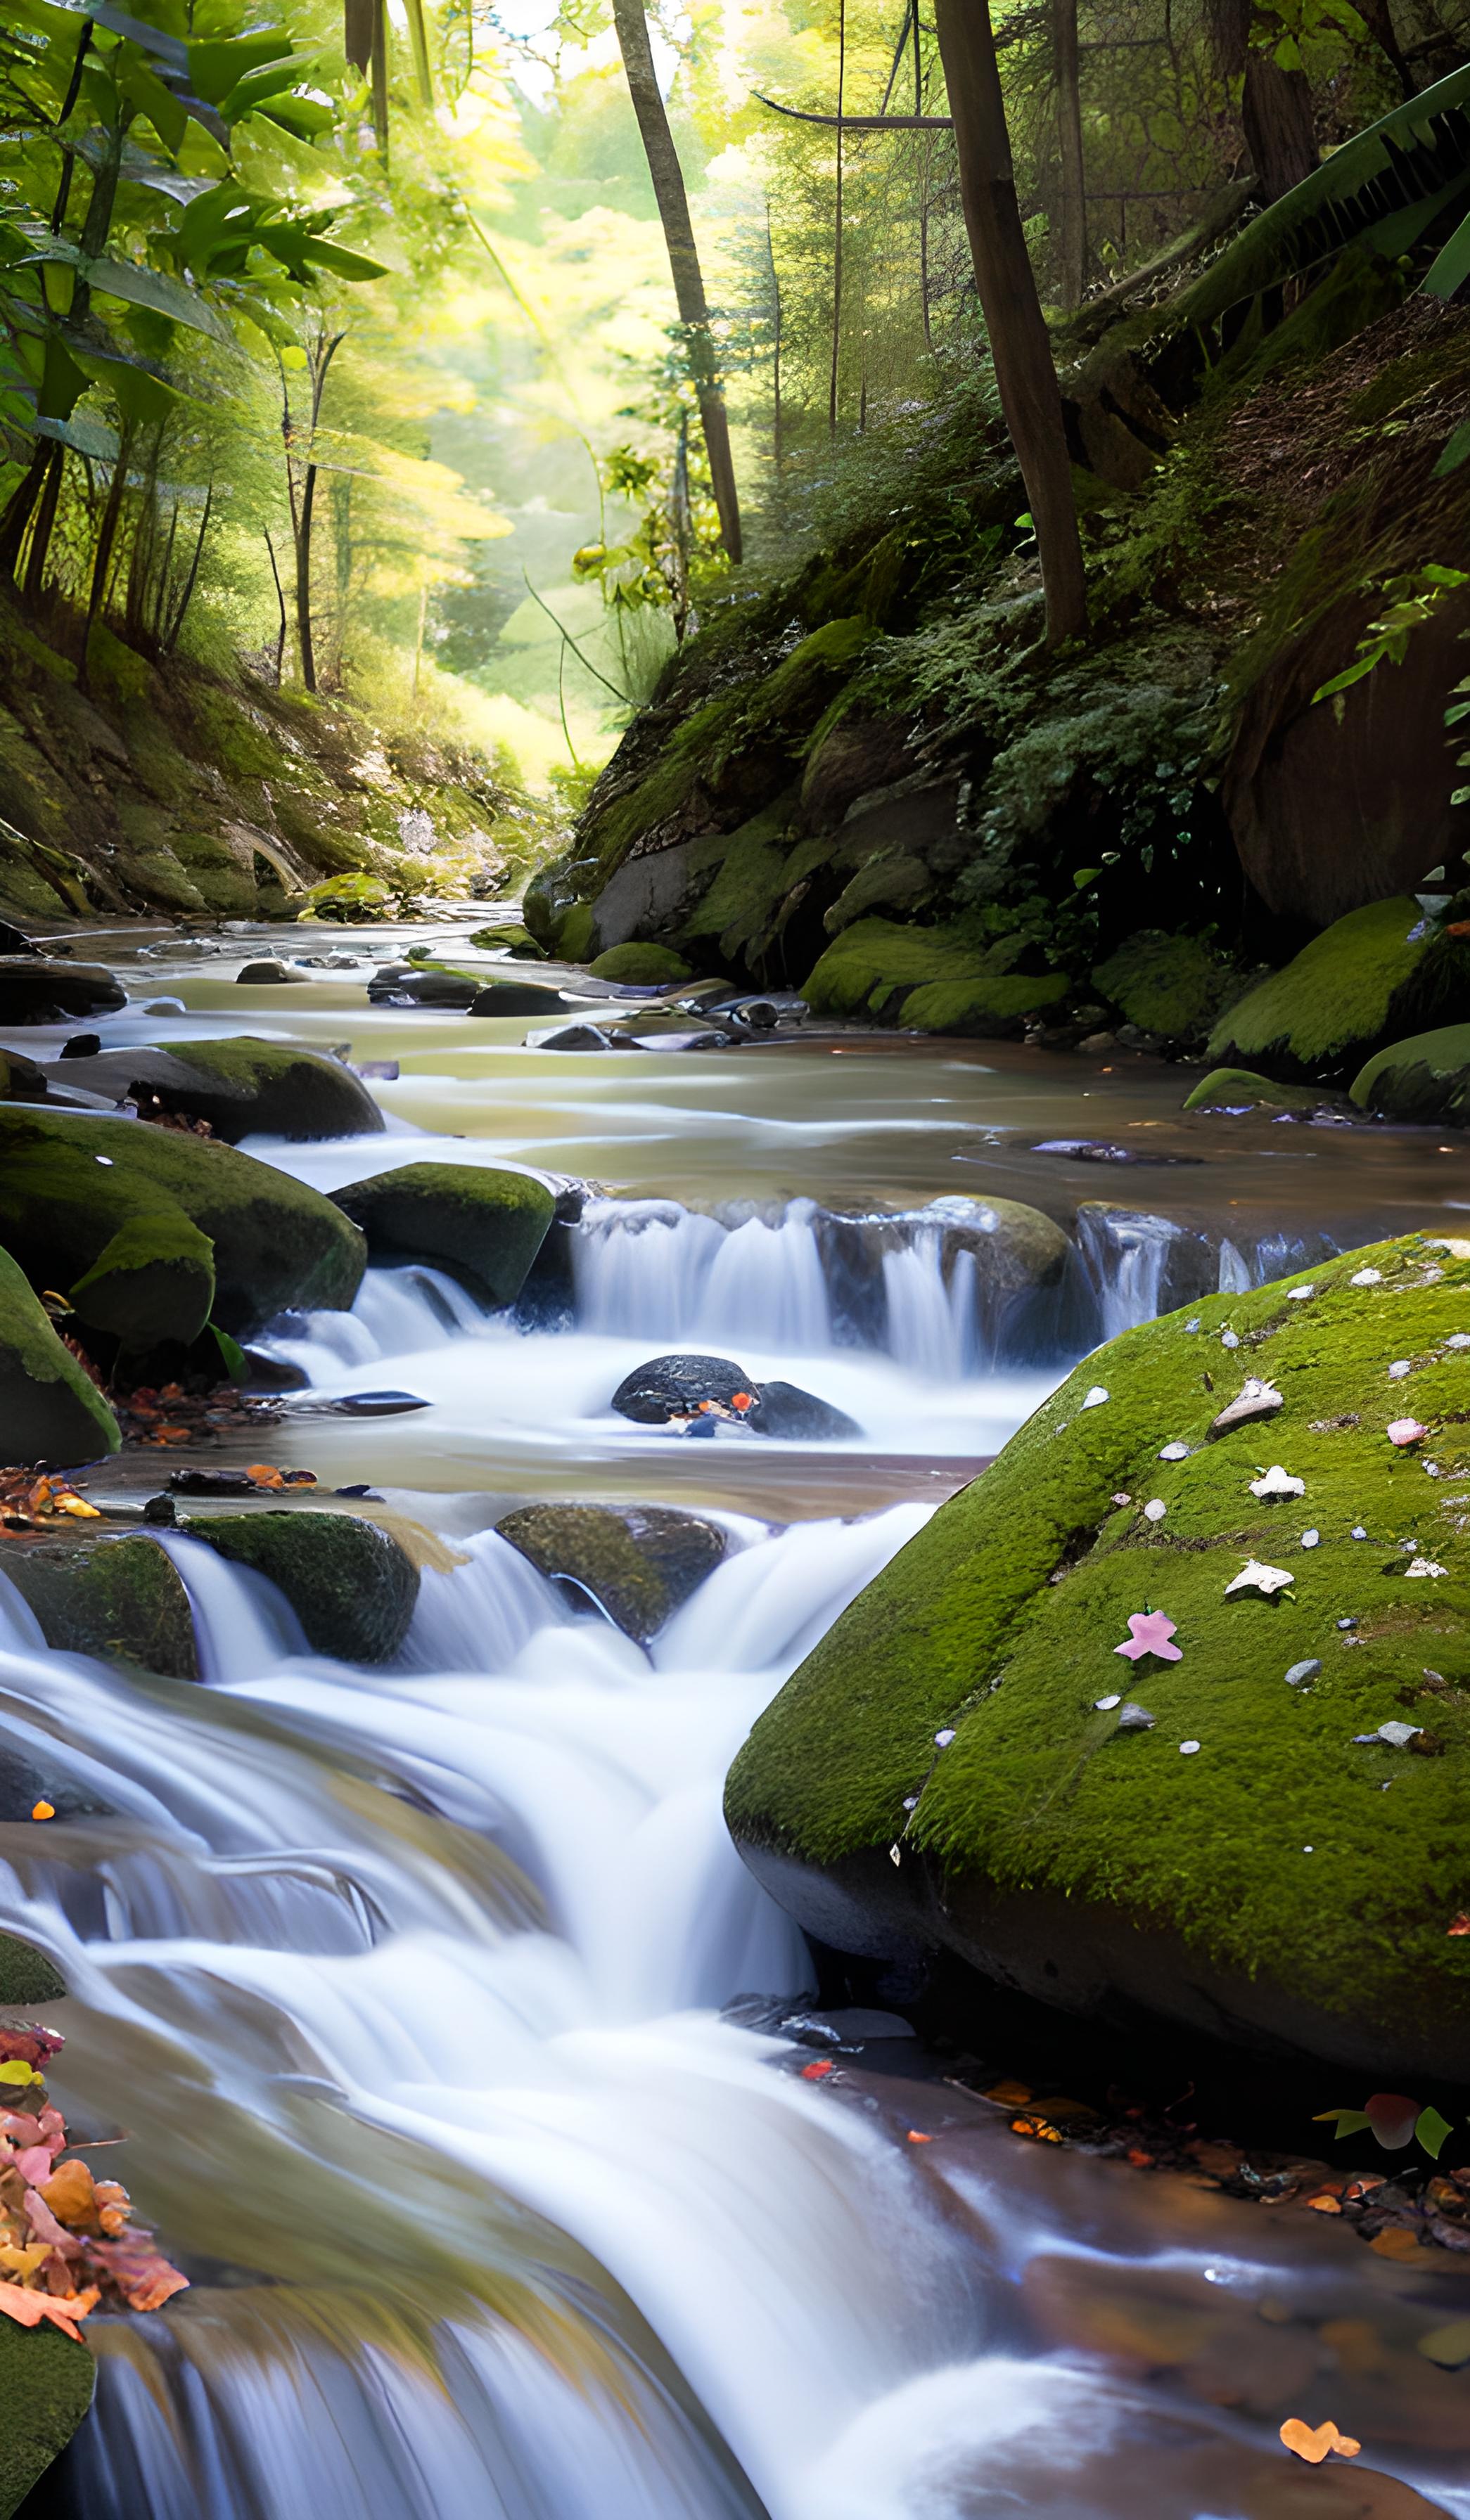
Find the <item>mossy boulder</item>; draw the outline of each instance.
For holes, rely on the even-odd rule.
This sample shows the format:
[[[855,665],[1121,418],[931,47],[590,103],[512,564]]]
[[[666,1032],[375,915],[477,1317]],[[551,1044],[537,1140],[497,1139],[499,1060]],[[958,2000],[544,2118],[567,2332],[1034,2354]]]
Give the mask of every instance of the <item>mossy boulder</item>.
[[[1066,995],[1068,983],[1064,972],[1023,973],[1013,968],[1022,946],[1014,937],[992,945],[977,944],[956,927],[912,927],[878,919],[861,919],[846,928],[823,953],[800,992],[815,1014],[847,1017],[866,1015],[933,1033],[967,1033],[987,1037],[1020,1030],[1023,1018],[1057,1005]]]
[[[88,1271],[69,1288],[69,1300],[80,1318],[92,1327],[115,1335],[127,1351],[147,1351],[167,1341],[193,1342],[208,1320],[215,1289],[212,1243],[179,1209],[132,1217],[117,1230]]]
[[[173,1679],[196,1680],[199,1676],[198,1654],[187,1591],[170,1558],[156,1539],[140,1534],[99,1541],[18,1541],[5,1551],[4,1571],[29,1604],[51,1648],[129,1661]]]
[[[392,1659],[404,1642],[418,1597],[420,1573],[398,1541],[363,1517],[303,1507],[296,1508],[189,1516],[185,1530],[228,1559],[253,1567],[279,1588],[295,1611],[313,1650],[348,1661],[375,1664]]]
[[[144,1047],[68,1060],[66,1083],[136,1101],[141,1113],[207,1121],[215,1137],[234,1145],[248,1135],[262,1134],[300,1142],[383,1132],[383,1112],[362,1081],[341,1062],[293,1044],[245,1038],[191,1042],[174,1049]]]
[[[333,1193],[337,1205],[363,1231],[372,1259],[382,1262],[427,1262],[453,1275],[482,1301],[497,1308],[514,1302],[556,1216],[556,1196],[544,1183],[529,1174],[474,1166],[433,1162],[409,1165],[348,1186]]]
[[[1206,1033],[1219,1016],[1222,1007],[1241,993],[1241,974],[1204,938],[1170,935],[1161,930],[1144,930],[1133,936],[1091,972],[1095,987],[1135,1026],[1168,1039],[1192,1041]]]
[[[112,1115],[64,1113],[23,1104],[0,1104],[0,1201],[9,1248],[34,1286],[69,1287],[93,1268],[121,1227],[166,1214],[183,1216],[212,1244],[216,1286],[212,1319],[236,1337],[248,1336],[284,1308],[349,1308],[366,1265],[366,1245],[339,1207],[316,1192],[229,1147]]]
[[[1333,1098],[1309,1087],[1292,1086],[1236,1066],[1213,1068],[1186,1097],[1182,1106],[1186,1110],[1242,1112],[1259,1107],[1280,1110],[1310,1111],[1320,1108]]]
[[[427,965],[408,968],[389,967],[373,977],[368,986],[369,1002],[413,1005],[452,1012],[468,1012],[483,984],[483,975],[439,965]]]
[[[1249,1066],[1287,1079],[1348,1079],[1373,1048],[1459,1014],[1470,998],[1470,940],[1441,928],[1406,894],[1368,904],[1337,921],[1279,971],[1261,982],[1225,1012],[1209,1039],[1209,1056],[1220,1064]]]
[[[23,1272],[8,1252],[0,1249],[0,1466],[45,1462],[68,1467],[118,1451],[120,1430],[110,1407],[77,1359],[64,1344]]]
[[[1083,1362],[972,1486],[946,1505],[838,1621],[756,1726],[727,1781],[726,1818],[752,1868],[818,1937],[854,1952],[946,1945],[984,1971],[1056,2005],[1124,2022],[1144,2013],[1280,2052],[1307,2053],[1384,2078],[1421,2074],[1470,2083],[1470,1948],[1448,1928],[1470,1905],[1470,1565],[1463,1511],[1470,1473],[1470,1245],[1410,1235],[1243,1295],[1218,1295],[1131,1330]],[[1164,1651],[1119,1659],[1149,1612]],[[1306,1492],[1254,1493],[1263,1471],[1278,1466]],[[1251,1377],[1269,1391],[1213,1432]]]
[[[617,1627],[640,1644],[650,1641],[725,1554],[725,1535],[717,1526],[698,1516],[670,1508],[544,1504],[518,1509],[503,1518],[495,1528],[542,1574],[593,1601]]]
[[[1361,1067],[1349,1089],[1352,1102],[1362,1109],[1391,1120],[1463,1126],[1470,1118],[1470,1023],[1457,1023],[1409,1037],[1379,1052]]]
[[[52,1960],[28,1943],[8,1933],[0,1933],[0,2006],[30,2008],[62,2000],[68,1993],[66,1982]]]
[[[615,946],[598,955],[589,968],[593,977],[611,982],[639,986],[659,986],[689,980],[693,975],[691,967],[671,949],[652,943],[634,941]]]
[[[577,965],[587,964],[593,952],[596,940],[595,913],[591,903],[574,902],[567,910],[556,928],[556,951],[559,959]]]
[[[106,968],[46,957],[0,958],[0,1021],[8,1025],[44,1024],[70,1017],[118,1011],[127,1005],[127,992]]]
[[[574,1012],[585,1002],[566,995],[549,981],[495,979],[481,988],[467,1012],[474,1018],[519,1018],[548,1015]]]
[[[0,2520],[12,2520],[30,2491],[63,2451],[90,2409],[97,2369],[87,2346],[64,2334],[48,2320],[25,2330],[7,2318],[0,2320]]]

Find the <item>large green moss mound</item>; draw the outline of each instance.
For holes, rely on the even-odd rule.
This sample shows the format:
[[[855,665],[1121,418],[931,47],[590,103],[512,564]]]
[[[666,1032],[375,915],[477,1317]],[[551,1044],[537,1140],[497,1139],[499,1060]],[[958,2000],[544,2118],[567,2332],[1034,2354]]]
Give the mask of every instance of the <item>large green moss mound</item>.
[[[1228,1111],[1238,1113],[1256,1106],[1281,1110],[1312,1111],[1331,1098],[1309,1088],[1288,1085],[1242,1068],[1222,1067],[1212,1069],[1184,1099],[1183,1110]]]
[[[593,977],[617,983],[654,986],[687,980],[693,976],[690,966],[671,949],[651,943],[631,942],[613,947],[596,957],[589,967]]]
[[[7,1933],[0,1933],[0,2005],[29,2008],[57,2002],[67,1996],[67,1984],[53,1963],[31,1945]]]
[[[117,1451],[121,1440],[116,1419],[100,1391],[58,1335],[21,1268],[6,1250],[0,1249],[0,1464],[7,1466],[44,1462],[67,1467]]]
[[[1209,1057],[1221,1064],[1253,1066],[1287,1078],[1349,1076],[1376,1043],[1413,1032],[1460,1012],[1470,996],[1470,944],[1434,926],[1411,896],[1377,901],[1335,922],[1281,969],[1250,991],[1224,1013],[1209,1040]]]
[[[296,1611],[309,1643],[316,1651],[355,1662],[378,1663],[391,1659],[404,1641],[419,1593],[419,1572],[397,1541],[362,1517],[305,1508],[189,1517],[187,1531],[230,1559],[253,1567],[278,1586]]]
[[[89,1090],[136,1098],[141,1110],[207,1121],[215,1136],[233,1145],[253,1133],[307,1142],[383,1131],[383,1112],[362,1081],[338,1058],[325,1058],[296,1044],[244,1038],[191,1041],[172,1050],[147,1046],[66,1062],[66,1082]]]
[[[467,1165],[431,1162],[410,1165],[349,1185],[334,1193],[336,1204],[362,1230],[373,1259],[387,1263],[418,1260],[443,1268],[462,1282],[481,1300],[498,1308],[515,1301],[555,1217],[555,1196],[545,1184],[529,1174]]]
[[[1470,1118],[1470,1023],[1456,1023],[1395,1042],[1364,1063],[1349,1089],[1352,1101],[1360,1107],[1392,1120],[1462,1125]]]
[[[1067,979],[1061,971],[1026,974],[1011,968],[1021,949],[1020,940],[1009,937],[997,945],[978,946],[957,929],[909,927],[876,918],[860,920],[845,929],[824,952],[801,991],[814,1013],[836,1016],[868,1014],[928,1032],[991,1034],[1019,1028],[1021,1018],[1057,1003],[1067,992]]]
[[[189,1344],[207,1323],[215,1291],[212,1244],[179,1209],[131,1218],[113,1236],[93,1264],[69,1291],[72,1306],[85,1323],[118,1336],[125,1348],[142,1352],[170,1340]]]
[[[121,1227],[167,1212],[182,1213],[212,1244],[216,1279],[213,1320],[236,1336],[247,1336],[284,1308],[349,1308],[365,1267],[365,1245],[338,1206],[312,1190],[228,1147],[113,1116],[55,1112],[15,1104],[0,1106],[0,1204],[9,1247],[33,1285],[69,1287],[92,1268]]]
[[[1247,1295],[1222,1295],[1131,1331],[1086,1360],[974,1484],[946,1506],[835,1625],[759,1722],[729,1775],[726,1815],[749,1859],[814,1928],[853,1949],[940,1941],[1048,2000],[1113,2013],[1138,2008],[1391,2072],[1435,2072],[1470,2081],[1470,1946],[1448,1927],[1470,1904],[1470,1246],[1405,1237]],[[1133,1617],[1154,1610],[1175,1624],[1179,1660],[1119,1658]],[[1212,1437],[1212,1423],[1252,1376],[1273,1384],[1282,1406]],[[1285,1572],[1284,1588],[1226,1590],[1252,1560]],[[1258,1499],[1251,1483],[1279,1464],[1306,1492]],[[1141,1704],[1152,1727],[1126,1729],[1117,1698]],[[1387,1430],[1407,1419],[1428,1431],[1401,1447]],[[1379,1733],[1384,1724],[1418,1728],[1400,1748]]]
[[[1207,1031],[1228,1000],[1240,994],[1240,975],[1207,939],[1141,930],[1092,971],[1093,982],[1132,1024],[1168,1039],[1190,1040]]]
[[[0,2318],[0,2520],[11,2520],[33,2486],[62,2452],[89,2410],[95,2385],[95,2364],[88,2349],[46,2322],[27,2330]]]
[[[155,1539],[139,1534],[105,1541],[25,1541],[6,1549],[4,1571],[32,1608],[51,1648],[130,1661],[171,1678],[193,1681],[199,1677],[197,1647],[187,1591],[169,1556]]]

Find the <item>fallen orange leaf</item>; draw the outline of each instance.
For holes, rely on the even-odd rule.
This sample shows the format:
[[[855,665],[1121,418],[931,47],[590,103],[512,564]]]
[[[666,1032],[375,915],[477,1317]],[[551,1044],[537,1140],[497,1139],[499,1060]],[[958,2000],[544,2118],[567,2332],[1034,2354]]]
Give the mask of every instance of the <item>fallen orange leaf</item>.
[[[1343,2207],[1336,2195],[1325,2192],[1315,2194],[1307,2200],[1308,2208],[1321,2213],[1340,2215]]]
[[[830,2075],[834,2069],[831,2059],[821,2059],[804,2066],[801,2070],[801,2078],[813,2081],[822,2079]]]
[[[1012,2080],[1003,2080],[983,2092],[982,2096],[998,2104],[1011,2107],[1024,2106],[1033,2097],[1032,2087]]]
[[[1382,2229],[1368,2244],[1371,2250],[1383,2257],[1402,2263],[1419,2260],[1419,2242],[1415,2232],[1401,2226]]]
[[[1341,2433],[1335,2422],[1329,2419],[1313,2429],[1299,2418],[1291,2418],[1281,2424],[1279,2435],[1283,2446],[1308,2463],[1319,2464],[1332,2452],[1347,2457],[1357,2456],[1361,2446],[1358,2441]]]
[[[934,2139],[931,2135],[912,2130],[907,2133],[907,2142],[914,2144],[921,2144],[930,2142]]]
[[[54,2295],[0,2281],[0,2313],[23,2327],[36,2327],[43,2318],[48,2318],[75,2341],[80,2341],[80,2332],[76,2322],[88,2316],[95,2307],[99,2297],[98,2288],[90,2287],[83,2294]]]
[[[30,1816],[34,1821],[43,1822],[55,1817],[55,1807],[44,1798],[39,1800],[33,1805]]]
[[[1041,2116],[1028,2115],[1011,2120],[1011,2131],[1034,2140],[1060,2144],[1064,2139],[1058,2130]]]
[[[1447,1936],[1451,1937],[1470,1936],[1470,1912],[1458,1912],[1447,1928]]]

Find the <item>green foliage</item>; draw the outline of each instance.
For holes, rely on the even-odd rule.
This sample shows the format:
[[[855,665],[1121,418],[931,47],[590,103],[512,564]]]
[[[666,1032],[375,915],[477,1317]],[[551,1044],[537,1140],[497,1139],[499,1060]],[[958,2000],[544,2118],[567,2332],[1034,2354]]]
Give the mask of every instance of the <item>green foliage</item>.
[[[1357,642],[1357,656],[1353,663],[1312,694],[1312,704],[1339,695],[1364,678],[1385,660],[1402,664],[1411,633],[1442,612],[1449,599],[1470,583],[1470,573],[1433,562],[1422,569],[1398,576],[1376,590],[1386,606],[1381,616],[1371,621],[1363,638]],[[1454,720],[1447,713],[1447,725]]]

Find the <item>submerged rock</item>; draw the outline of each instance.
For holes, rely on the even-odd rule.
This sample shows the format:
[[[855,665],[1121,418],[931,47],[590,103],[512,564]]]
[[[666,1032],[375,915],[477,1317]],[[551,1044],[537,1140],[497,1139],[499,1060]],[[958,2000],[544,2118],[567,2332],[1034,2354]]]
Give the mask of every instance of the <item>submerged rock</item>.
[[[114,1116],[56,1112],[26,1104],[0,1104],[0,1202],[8,1246],[34,1286],[66,1288],[93,1270],[121,1228],[165,1216],[187,1219],[213,1245],[214,1322],[237,1337],[248,1336],[284,1308],[349,1308],[367,1261],[364,1240],[336,1205],[313,1190],[225,1145]]]
[[[757,1726],[729,1775],[726,1817],[749,1865],[810,1932],[848,1952],[895,1955],[937,1943],[1045,2002],[1125,2024],[1144,2013],[1277,2052],[1308,2054],[1372,2073],[1470,2080],[1470,1965],[1450,1925],[1470,1904],[1470,1859],[1461,1822],[1470,1764],[1470,1693],[1459,1685],[1470,1642],[1470,1583],[1454,1480],[1425,1477],[1424,1454],[1463,1474],[1464,1365],[1450,1342],[1470,1329],[1470,1249],[1413,1236],[1316,1265],[1302,1302],[1290,1280],[1143,1325],[1092,1356],[836,1623]],[[1295,1508],[1254,1497],[1263,1436],[1252,1418],[1210,1436],[1223,1394],[1208,1389],[1206,1342],[1229,1325],[1248,1346],[1256,1379],[1281,1392],[1269,1440],[1307,1491]],[[1402,1393],[1388,1365],[1406,1354],[1426,1445],[1405,1453],[1386,1439]],[[1152,1727],[1122,1731],[1116,1651],[1128,1645]],[[1405,1715],[1423,1733],[1402,1753],[1382,1746],[1381,1726]],[[1244,1570],[1268,1558],[1287,1583],[1232,1591]],[[1309,1690],[1280,1686],[1305,1661],[1320,1662]],[[1432,1584],[1404,1581],[1421,1557],[1448,1571]],[[1156,1496],[1168,1509],[1155,1523],[1139,1508]],[[1083,1407],[1094,1384],[1110,1405]]]
[[[579,1002],[566,995],[549,982],[540,984],[533,981],[497,979],[481,986],[467,1008],[468,1014],[476,1018],[488,1018],[550,1015],[574,1011]]]
[[[1351,1101],[1358,1107],[1390,1120],[1463,1126],[1470,1120],[1470,1023],[1459,1023],[1408,1037],[1383,1050],[1365,1063],[1350,1087]]]
[[[1291,1079],[1351,1075],[1374,1047],[1460,1013],[1470,991],[1470,940],[1450,933],[1426,917],[1415,897],[1403,895],[1369,904],[1338,920],[1281,969],[1259,983],[1227,1011],[1210,1037],[1209,1056],[1222,1064],[1247,1066]]]
[[[121,1010],[127,1003],[127,992],[106,968],[35,955],[0,959],[0,1022],[9,1025],[45,1024],[75,1016]]]
[[[755,1404],[746,1415],[745,1422],[758,1433],[782,1440],[822,1442],[846,1440],[862,1432],[855,1420],[840,1409],[805,1390],[783,1380],[762,1381],[756,1391]]]
[[[224,1557],[251,1566],[278,1587],[293,1608],[313,1650],[348,1661],[376,1664],[390,1660],[403,1644],[419,1594],[419,1571],[397,1540],[361,1516],[305,1508],[188,1516],[182,1526],[190,1537],[204,1542]]]
[[[640,1424],[683,1427],[707,1418],[743,1423],[758,1432],[784,1439],[836,1440],[860,1432],[854,1421],[823,1400],[784,1381],[758,1383],[731,1360],[676,1351],[650,1361],[625,1377],[612,1398],[613,1410]]]
[[[82,1366],[63,1342],[23,1274],[10,1254],[0,1248],[0,1466],[17,1466],[43,1462],[69,1467],[118,1451],[121,1437],[113,1411]]]
[[[641,1644],[648,1642],[724,1557],[727,1540],[718,1526],[693,1514],[657,1507],[615,1508],[579,1505],[544,1504],[517,1509],[495,1527],[540,1573],[588,1597],[626,1635]]]
[[[484,984],[482,975],[438,966],[419,967],[390,967],[376,974],[368,986],[368,1002],[436,1008],[468,1012]]]
[[[137,1534],[100,1541],[18,1541],[5,1552],[4,1570],[35,1613],[49,1647],[123,1660],[179,1680],[199,1678],[197,1647],[186,1589],[170,1558],[155,1539]]]
[[[66,1083],[137,1102],[141,1115],[206,1119],[215,1137],[232,1144],[253,1133],[308,1142],[384,1131],[383,1111],[357,1076],[340,1061],[293,1044],[241,1038],[218,1041],[192,1041],[174,1050],[143,1048],[111,1052],[69,1062]]]
[[[514,1302],[556,1216],[556,1195],[544,1182],[531,1174],[469,1165],[430,1162],[410,1165],[346,1186],[334,1193],[335,1203],[364,1232],[371,1256],[379,1262],[424,1261],[448,1271],[482,1301],[497,1308]]]

